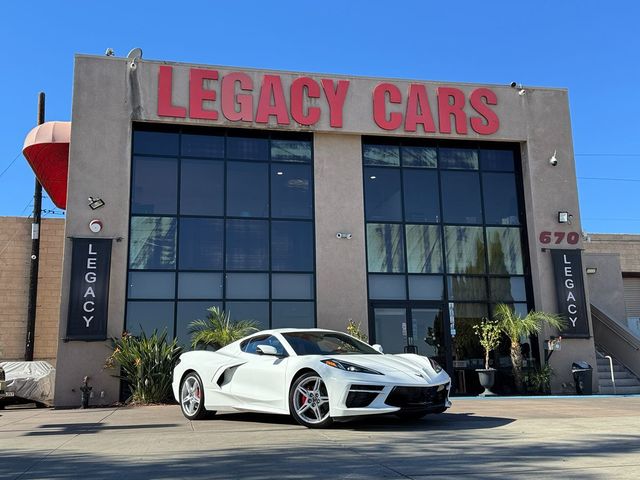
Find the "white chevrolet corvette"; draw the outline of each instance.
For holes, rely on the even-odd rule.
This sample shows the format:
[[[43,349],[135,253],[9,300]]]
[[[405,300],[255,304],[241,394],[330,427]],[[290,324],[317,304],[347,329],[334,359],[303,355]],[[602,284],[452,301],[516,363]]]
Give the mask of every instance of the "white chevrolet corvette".
[[[326,427],[334,421],[365,415],[394,413],[403,418],[419,418],[428,413],[443,413],[451,404],[449,399],[450,377],[434,360],[414,354],[382,354],[380,346],[373,347],[344,333],[319,329],[278,329],[259,332],[215,351],[193,351],[182,354],[173,374],[173,392],[185,416],[190,420],[202,418],[217,411],[248,411],[291,415],[299,424],[313,428]]]

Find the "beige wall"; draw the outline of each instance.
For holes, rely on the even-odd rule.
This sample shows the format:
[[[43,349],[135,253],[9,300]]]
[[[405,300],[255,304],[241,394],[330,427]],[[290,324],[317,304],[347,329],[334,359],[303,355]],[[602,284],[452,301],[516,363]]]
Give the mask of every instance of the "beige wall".
[[[557,307],[549,246],[538,241],[540,231],[581,231],[567,90],[528,87],[524,95],[509,86],[491,86],[497,97],[497,105],[493,109],[500,118],[500,129],[494,134],[482,136],[469,130],[468,134],[429,134],[382,130],[372,120],[372,90],[384,79],[311,74],[312,78],[350,79],[351,84],[345,102],[343,128],[331,128],[325,99],[309,99],[305,107],[318,106],[324,114],[315,126],[303,127],[293,122],[289,125],[276,125],[272,116],[267,123],[228,121],[220,114],[217,120],[163,117],[158,115],[158,75],[160,65],[173,65],[172,103],[181,106],[188,105],[189,65],[141,59],[133,69],[125,58],[76,56],[75,68],[66,237],[94,235],[87,228],[92,218],[103,220],[104,228],[95,238],[114,238],[109,295],[108,337],[119,335],[123,328],[126,282],[132,122],[161,122],[179,125],[203,125],[282,130],[310,131],[314,133],[318,326],[339,328],[350,318],[358,321],[366,319],[366,276],[360,147],[360,135],[387,135],[514,142],[522,145],[524,189],[532,282],[536,310],[555,311]],[[91,375],[95,391],[104,391],[104,403],[118,400],[119,382],[101,369],[108,351],[107,342],[68,342],[59,344],[58,360],[59,372],[56,383],[56,405],[76,406],[79,398],[74,390],[83,375]],[[556,371],[554,391],[572,378],[569,370],[572,360],[586,360],[595,364],[595,352],[592,339],[567,339],[561,352],[554,354],[551,362]],[[282,77],[283,91],[288,92],[294,79],[304,74],[297,72],[275,72]],[[418,82],[427,86],[432,113],[437,109],[434,89],[443,84],[432,82]],[[106,201],[105,207],[93,212],[87,205],[88,196],[97,196]],[[556,221],[558,210],[573,213],[573,224],[560,226]],[[70,283],[70,255],[66,255],[63,273],[65,291]],[[258,84],[265,71],[242,69]],[[466,96],[481,85],[455,84]],[[336,240],[335,233],[342,230],[353,233],[353,240]],[[412,81],[392,80],[405,95]],[[237,69],[209,66],[224,75]],[[555,151],[559,160],[557,167],[550,165],[549,158]],[[68,298],[63,297],[61,316],[66,318]],[[389,111],[401,111],[404,105],[392,105]],[[467,102],[465,109],[467,116],[474,115]],[[66,241],[66,252],[71,253],[71,241]],[[255,105],[258,93],[255,88],[252,93]],[[581,241],[570,248],[583,248]],[[543,339],[555,332],[546,331]]]
[[[607,253],[611,254],[615,253],[619,254],[620,261],[620,265],[622,273],[640,273],[640,235],[622,234],[588,234],[584,246],[586,253]]]
[[[0,217],[0,360],[24,360],[31,246],[31,220],[23,217]],[[34,355],[35,360],[47,360],[55,365],[60,307],[60,300],[64,235],[64,219],[44,219],[42,225],[40,248],[40,256]]]
[[[316,260],[317,300],[317,323],[319,327],[345,331],[349,319],[361,324],[362,332],[368,332],[366,277],[364,210],[362,168],[361,137],[356,135],[316,134],[314,138],[314,153]],[[337,232],[353,234],[351,239],[337,239]]]

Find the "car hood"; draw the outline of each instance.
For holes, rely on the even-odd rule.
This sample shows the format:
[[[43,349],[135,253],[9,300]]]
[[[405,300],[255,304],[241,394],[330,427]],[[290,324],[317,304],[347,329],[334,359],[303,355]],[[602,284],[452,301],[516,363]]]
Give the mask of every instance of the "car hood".
[[[413,354],[401,354],[397,355],[387,354],[364,354],[362,355],[333,355],[327,358],[332,358],[375,370],[386,375],[406,376],[414,380],[417,378],[423,378],[429,381],[433,381],[439,376],[441,372],[438,373],[432,368],[428,358]]]

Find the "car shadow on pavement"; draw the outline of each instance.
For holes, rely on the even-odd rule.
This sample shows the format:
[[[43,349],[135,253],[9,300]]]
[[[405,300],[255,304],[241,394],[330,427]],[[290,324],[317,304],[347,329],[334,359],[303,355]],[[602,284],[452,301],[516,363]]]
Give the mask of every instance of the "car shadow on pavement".
[[[404,420],[392,415],[381,415],[357,417],[345,421],[335,422],[332,428],[363,431],[435,431],[444,430],[448,431],[459,430],[484,429],[500,427],[512,423],[516,419],[505,417],[499,417],[483,416],[470,413],[443,413],[428,415],[418,420]],[[298,425],[293,418],[287,415],[276,415],[253,413],[231,413],[212,416],[212,421],[224,421],[263,424],[288,425]]]
[[[516,419],[505,417],[482,416],[470,413],[442,413],[429,415],[417,420],[404,420],[392,415],[387,415],[371,417],[361,417],[348,422],[341,422],[336,424],[336,428],[340,428],[367,431],[422,431],[429,432],[445,430],[450,431],[464,430],[487,429],[499,427],[512,423]]]
[[[158,424],[113,425],[107,424],[106,423],[72,423],[48,424],[40,425],[37,430],[31,431],[24,434],[24,436],[38,436],[61,435],[89,433],[98,433],[102,431],[130,430],[147,429],[170,428],[179,426],[179,424],[172,423]]]

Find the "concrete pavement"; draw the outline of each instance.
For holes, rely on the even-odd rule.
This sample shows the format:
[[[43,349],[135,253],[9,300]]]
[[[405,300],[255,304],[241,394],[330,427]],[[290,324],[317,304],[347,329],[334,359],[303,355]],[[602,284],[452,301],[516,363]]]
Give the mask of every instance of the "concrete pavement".
[[[76,478],[107,479],[166,479],[173,478],[216,479],[361,479],[519,478],[636,479],[640,470],[640,397],[591,398],[541,398],[456,399],[449,412],[412,423],[401,422],[392,417],[382,417],[342,424],[327,430],[310,430],[296,425],[287,417],[252,414],[219,415],[210,420],[189,423],[181,414],[177,406],[161,406],[70,410],[24,409],[0,411],[0,479]]]

